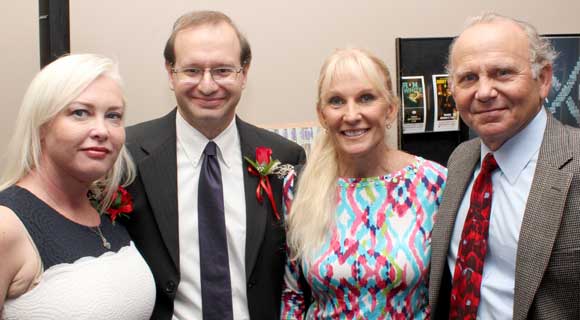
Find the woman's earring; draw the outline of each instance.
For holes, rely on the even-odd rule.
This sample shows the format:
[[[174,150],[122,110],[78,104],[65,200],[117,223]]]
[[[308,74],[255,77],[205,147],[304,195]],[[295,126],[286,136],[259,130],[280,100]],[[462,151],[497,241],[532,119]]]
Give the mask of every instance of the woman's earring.
[[[391,129],[391,123],[388,123],[386,126],[387,129]]]

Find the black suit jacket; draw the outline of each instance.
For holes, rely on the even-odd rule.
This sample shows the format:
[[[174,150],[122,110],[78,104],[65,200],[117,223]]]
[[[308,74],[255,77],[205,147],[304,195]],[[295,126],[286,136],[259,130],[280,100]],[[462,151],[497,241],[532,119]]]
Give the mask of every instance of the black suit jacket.
[[[171,319],[176,291],[180,281],[178,220],[175,110],[163,117],[127,128],[127,146],[136,164],[138,173],[137,178],[128,188],[134,200],[134,212],[126,224],[133,240],[148,263],[154,275],[157,288],[157,298],[152,319]],[[279,314],[285,258],[285,233],[282,221],[277,221],[267,198],[263,203],[259,203],[256,198],[257,177],[250,174],[244,165],[244,189],[246,201],[246,246],[245,259],[248,307],[251,319],[279,319]],[[256,127],[236,118],[242,153],[240,157],[247,156],[255,160],[255,149],[259,146],[269,147],[273,150],[272,158],[288,164],[296,165],[305,161],[305,151],[298,145],[271,132]],[[282,188],[282,180],[272,176],[270,180],[278,210],[281,210]]]

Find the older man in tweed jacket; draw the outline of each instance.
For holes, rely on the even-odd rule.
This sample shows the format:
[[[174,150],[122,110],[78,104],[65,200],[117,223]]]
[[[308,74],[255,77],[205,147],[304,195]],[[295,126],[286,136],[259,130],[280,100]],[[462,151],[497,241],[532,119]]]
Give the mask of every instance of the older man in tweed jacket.
[[[526,23],[494,14],[485,14],[475,18],[453,43],[450,50],[449,69],[453,94],[462,119],[480,136],[459,146],[450,157],[447,185],[432,236],[432,260],[429,295],[434,318],[490,319],[580,319],[580,131],[563,125],[553,118],[541,104],[550,91],[552,77],[552,62],[556,55],[545,39],[541,39],[534,28]],[[485,206],[473,207],[474,195],[479,189],[475,182],[481,170],[483,158],[488,154],[492,154],[499,167],[489,174],[490,189],[484,189],[480,199],[490,199],[488,216],[478,214]]]

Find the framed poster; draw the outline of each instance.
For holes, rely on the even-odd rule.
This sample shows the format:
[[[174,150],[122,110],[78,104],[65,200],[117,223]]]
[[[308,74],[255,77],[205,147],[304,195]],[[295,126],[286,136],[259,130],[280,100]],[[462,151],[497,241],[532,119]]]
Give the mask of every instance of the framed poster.
[[[459,116],[454,99],[451,93],[451,89],[449,85],[449,78],[447,74],[434,74],[432,77],[432,82],[434,107],[433,110],[435,114],[433,118],[434,120],[433,131],[459,131]]]
[[[398,94],[402,102],[404,98],[402,88],[403,76],[421,76],[425,79],[424,88],[424,101],[426,105],[425,126],[424,132],[408,133],[403,129],[404,112],[402,106],[399,113],[399,148],[405,151],[439,163],[445,165],[450,154],[461,142],[468,139],[469,131],[467,126],[457,117],[459,130],[438,131],[444,127],[435,128],[436,123],[442,124],[441,120],[450,120],[441,118],[436,120],[437,111],[436,104],[441,105],[435,98],[434,93],[436,86],[433,80],[433,75],[442,75],[446,73],[445,68],[449,46],[453,38],[449,37],[439,37],[435,38],[396,38],[397,67],[396,76]],[[446,125],[450,123],[445,121]]]
[[[403,76],[401,79],[401,88],[403,117],[403,133],[418,133],[425,132],[426,122],[426,111],[425,88],[424,76]]]

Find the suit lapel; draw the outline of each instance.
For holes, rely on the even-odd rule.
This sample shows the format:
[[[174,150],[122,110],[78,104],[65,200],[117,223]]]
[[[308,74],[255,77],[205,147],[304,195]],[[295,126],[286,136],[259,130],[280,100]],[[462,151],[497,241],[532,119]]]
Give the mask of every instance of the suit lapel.
[[[175,123],[175,111],[165,117],[165,124],[159,131],[159,135],[151,135],[156,138],[144,142],[141,147],[148,155],[139,163],[139,170],[147,196],[162,237],[175,265],[177,270],[179,270],[179,250],[177,192],[176,138]]]
[[[449,168],[448,177],[443,195],[443,199],[438,211],[432,235],[432,275],[430,287],[430,300],[432,304],[436,304],[439,297],[440,289],[445,284],[442,284],[443,276],[447,267],[447,257],[451,238],[458,210],[465,193],[467,187],[472,178],[474,169],[480,158],[480,144],[479,140],[473,140],[466,143],[464,150],[457,150],[454,158]]]
[[[552,249],[560,224],[569,188],[574,174],[560,170],[572,159],[571,148],[564,126],[559,123],[548,113],[547,125],[540,151],[532,185],[528,198],[521,228],[518,244],[515,275],[514,312],[514,319],[526,319],[527,315],[550,259]]]
[[[246,248],[245,256],[246,278],[248,281],[255,264],[264,235],[266,224],[267,207],[263,204],[258,203],[256,196],[256,189],[259,181],[258,177],[252,175],[248,172],[246,159],[242,159],[243,163],[244,187],[246,207]],[[236,123],[240,138],[242,157],[246,156],[255,160],[255,151],[258,146],[260,140],[255,131],[236,116]]]

